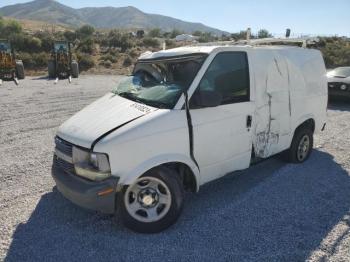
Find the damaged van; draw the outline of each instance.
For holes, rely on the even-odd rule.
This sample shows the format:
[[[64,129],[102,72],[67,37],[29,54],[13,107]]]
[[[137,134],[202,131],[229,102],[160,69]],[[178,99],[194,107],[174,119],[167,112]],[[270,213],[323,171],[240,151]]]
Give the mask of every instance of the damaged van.
[[[323,129],[326,121],[327,93],[326,69],[321,53],[317,50],[287,46],[231,46],[199,46],[185,47],[144,54],[138,59],[131,76],[123,78],[113,90],[76,114],[60,126],[56,137],[52,173],[58,189],[63,195],[77,205],[110,214],[116,213],[130,229],[140,232],[160,232],[176,222],[183,207],[185,190],[197,192],[204,184],[234,171],[246,169],[257,159],[265,159],[282,151],[290,162],[301,163],[307,160],[313,149],[313,135]]]

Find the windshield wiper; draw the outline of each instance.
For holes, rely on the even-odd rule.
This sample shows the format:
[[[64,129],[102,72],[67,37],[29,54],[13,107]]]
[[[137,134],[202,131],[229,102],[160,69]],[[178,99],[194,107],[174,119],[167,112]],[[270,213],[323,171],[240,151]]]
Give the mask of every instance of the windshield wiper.
[[[143,103],[147,105],[161,109],[169,109],[169,105],[165,103],[157,101],[147,100],[143,100]]]
[[[137,102],[143,104],[144,104],[146,103],[142,100],[136,97],[133,93],[127,92],[120,92],[122,93],[118,93],[118,95],[124,98]]]
[[[157,101],[142,99],[136,97],[133,93],[127,92],[122,92],[118,94],[118,95],[122,97],[136,102],[139,103],[150,106],[162,109],[162,108],[166,109],[169,108],[169,105],[165,103]]]

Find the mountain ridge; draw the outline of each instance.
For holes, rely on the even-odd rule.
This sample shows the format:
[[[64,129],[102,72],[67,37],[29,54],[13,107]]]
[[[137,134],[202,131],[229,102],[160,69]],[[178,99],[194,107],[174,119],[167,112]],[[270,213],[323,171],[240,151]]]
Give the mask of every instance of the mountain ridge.
[[[0,15],[21,19],[36,20],[56,24],[61,24],[73,27],[77,27],[88,24],[100,29],[121,28],[125,29],[132,28],[139,28],[146,29],[159,28],[166,32],[175,29],[189,33],[196,31],[210,32],[217,35],[228,33],[221,30],[207,26],[201,23],[189,22],[163,15],[146,13],[132,6],[120,7],[87,7],[76,9],[62,4],[54,0],[34,0],[34,1],[6,6],[0,8]]]

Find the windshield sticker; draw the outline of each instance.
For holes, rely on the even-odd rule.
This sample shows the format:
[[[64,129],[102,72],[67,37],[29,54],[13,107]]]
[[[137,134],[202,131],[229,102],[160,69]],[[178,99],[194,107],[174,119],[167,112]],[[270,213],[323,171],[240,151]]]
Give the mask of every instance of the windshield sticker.
[[[135,104],[131,104],[130,107],[136,108],[138,110],[145,113],[149,113],[151,110],[150,108],[144,105],[139,104],[137,103],[133,103]]]

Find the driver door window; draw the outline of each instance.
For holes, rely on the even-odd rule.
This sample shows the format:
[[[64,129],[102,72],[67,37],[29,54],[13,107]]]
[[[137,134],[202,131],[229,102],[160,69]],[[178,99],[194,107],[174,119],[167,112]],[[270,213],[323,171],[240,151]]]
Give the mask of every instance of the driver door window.
[[[221,105],[250,101],[250,93],[249,72],[247,54],[244,52],[224,52],[218,54],[211,63],[203,77],[191,101],[191,108],[203,108],[200,99],[200,91],[211,91],[221,96]]]

